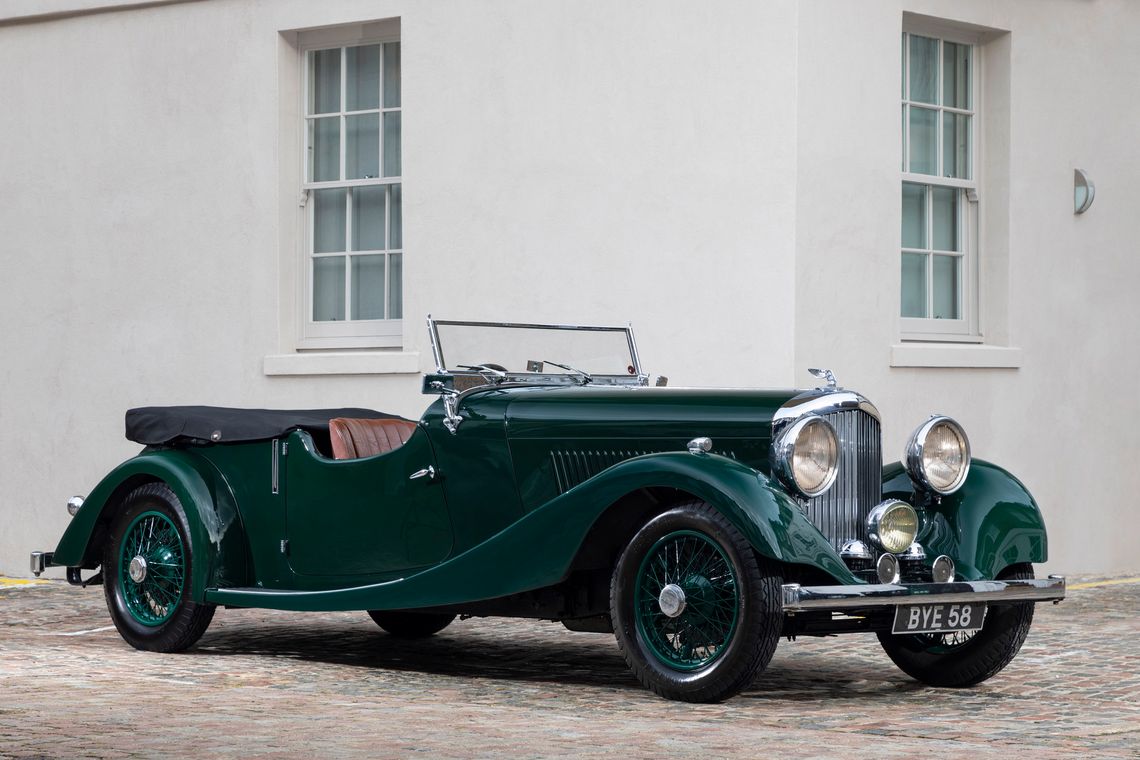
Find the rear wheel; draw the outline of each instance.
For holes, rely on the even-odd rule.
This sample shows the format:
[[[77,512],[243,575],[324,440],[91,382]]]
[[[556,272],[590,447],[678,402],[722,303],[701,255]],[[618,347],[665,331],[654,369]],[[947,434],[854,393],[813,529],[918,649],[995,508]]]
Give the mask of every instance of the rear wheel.
[[[113,523],[103,558],[104,587],[108,608],[115,626],[126,641],[138,649],[163,652],[176,652],[192,646],[207,629],[215,610],[214,605],[197,603],[191,600],[191,573],[193,558],[186,516],[177,497],[165,483],[151,483],[139,487],[129,493]]]
[[[981,630],[940,634],[894,635],[886,631],[878,633],[879,640],[887,654],[901,670],[917,680],[932,686],[947,687],[967,687],[976,685],[994,676],[1010,663],[1026,639],[1033,618],[1034,602],[990,606]],[[1034,577],[1032,566],[1028,564],[1016,564],[999,574],[998,580],[1030,579]]]
[[[717,702],[735,695],[748,686],[773,657],[782,624],[780,593],[781,579],[774,564],[757,556],[745,538],[716,510],[704,502],[690,502],[654,518],[635,535],[619,559],[611,581],[611,616],[618,645],[632,671],[646,687],[666,698],[694,702]]]
[[[370,610],[368,613],[377,625],[390,634],[399,638],[417,639],[431,636],[443,630],[457,617],[453,614],[421,612],[377,610]]]

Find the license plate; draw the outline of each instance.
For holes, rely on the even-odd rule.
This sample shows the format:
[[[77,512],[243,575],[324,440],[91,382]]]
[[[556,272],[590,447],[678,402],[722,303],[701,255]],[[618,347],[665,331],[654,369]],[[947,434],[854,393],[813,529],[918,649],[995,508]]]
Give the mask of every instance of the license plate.
[[[969,603],[967,604],[940,604],[906,605],[896,607],[892,634],[938,633],[977,629],[982,627],[987,608],[986,603]]]

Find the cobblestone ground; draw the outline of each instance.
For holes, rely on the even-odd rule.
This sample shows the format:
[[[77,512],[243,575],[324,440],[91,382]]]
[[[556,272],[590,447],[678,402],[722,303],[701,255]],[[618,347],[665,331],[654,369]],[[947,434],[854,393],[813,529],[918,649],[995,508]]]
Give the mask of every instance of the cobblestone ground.
[[[1069,599],[1057,606],[1039,604],[1033,630],[1019,657],[998,677],[970,691],[924,688],[895,669],[871,636],[783,641],[772,664],[748,692],[721,705],[668,703],[643,690],[624,666],[612,636],[569,632],[553,623],[490,619],[460,620],[432,640],[407,644],[383,634],[364,613],[303,614],[221,609],[197,649],[176,656],[136,652],[112,630],[100,588],[77,589],[58,582],[0,587],[0,758],[154,757],[175,753],[189,757],[298,758],[513,755],[518,756],[670,757],[781,756],[845,758],[946,757],[1140,757],[1140,581],[1131,578],[1080,588],[1082,579],[1072,578]]]

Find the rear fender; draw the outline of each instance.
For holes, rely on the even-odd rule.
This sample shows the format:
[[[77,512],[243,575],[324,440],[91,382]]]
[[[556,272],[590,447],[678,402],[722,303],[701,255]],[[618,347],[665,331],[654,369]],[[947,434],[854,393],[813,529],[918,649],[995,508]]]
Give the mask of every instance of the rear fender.
[[[993,579],[1004,569],[1012,564],[1045,562],[1048,556],[1048,545],[1044,521],[1037,504],[1024,485],[1009,472],[989,462],[973,459],[966,482],[957,492],[943,497],[926,512],[926,520],[918,539],[929,555],[945,554],[954,559],[958,578],[967,581]],[[884,469],[884,498],[897,498],[915,504],[913,484],[901,463],[893,463]]]
[[[205,587],[215,585],[242,585],[249,577],[245,539],[232,490],[218,471],[206,460],[182,449],[148,449],[117,467],[96,486],[66,529],[54,553],[54,565],[93,568],[100,564],[108,529],[123,498],[137,486],[150,482],[162,482],[168,485],[179,499],[188,520],[193,557],[191,582],[191,599],[203,602]]]

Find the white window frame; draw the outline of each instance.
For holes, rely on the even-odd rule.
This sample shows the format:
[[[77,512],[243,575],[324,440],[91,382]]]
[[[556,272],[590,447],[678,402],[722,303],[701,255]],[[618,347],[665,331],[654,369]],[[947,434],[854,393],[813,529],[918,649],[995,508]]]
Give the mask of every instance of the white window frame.
[[[947,42],[971,46],[971,109],[961,109],[939,104],[915,103],[922,108],[937,109],[936,136],[936,161],[940,169],[944,159],[942,114],[946,112],[970,115],[970,180],[909,172],[909,118],[901,118],[901,164],[900,199],[903,182],[925,186],[954,188],[962,191],[957,233],[961,244],[961,253],[938,251],[939,255],[958,255],[962,260],[959,289],[959,319],[914,318],[901,316],[901,286],[899,314],[900,338],[905,341],[937,341],[982,342],[979,315],[979,221],[980,217],[979,188],[981,184],[982,149],[981,138],[983,63],[981,39],[979,34],[948,25],[907,22],[902,29],[901,108],[910,104],[910,56],[909,35],[939,39],[936,91],[941,101],[943,90],[943,64],[942,45]],[[930,221],[926,233],[928,242],[933,235],[932,192],[925,192],[926,219]],[[931,254],[932,250],[902,248],[900,238],[898,265],[901,277],[902,254],[909,252]],[[933,266],[928,266],[926,288],[928,302],[933,299]]]
[[[341,92],[340,111],[320,116],[336,116],[342,120],[339,150],[340,176],[344,176],[347,147],[343,119],[355,111],[346,111],[345,84],[346,48],[400,42],[401,36],[397,31],[362,33],[362,25],[354,25],[344,30],[333,28],[307,34],[308,39],[297,48],[300,57],[299,150],[303,228],[298,254],[301,270],[298,277],[297,310],[298,349],[344,348],[393,348],[402,346],[403,318],[375,320],[348,320],[349,299],[346,291],[346,319],[342,321],[313,321],[313,259],[325,255],[345,255],[345,290],[351,290],[351,252],[340,254],[313,254],[315,232],[313,190],[400,184],[403,193],[402,159],[400,176],[315,182],[310,180],[308,151],[309,137],[309,55],[311,51],[335,48],[341,49]],[[383,113],[403,111],[402,80],[400,107],[385,107],[381,101],[377,110],[380,114],[381,135],[383,130]],[[385,309],[390,307],[390,268],[385,266]],[[346,248],[351,240],[351,202],[346,207]],[[386,244],[391,212],[390,194],[386,193],[385,218]],[[401,221],[401,248],[384,250],[384,254],[403,253],[403,225]],[[384,65],[382,54],[380,79],[383,83]],[[401,203],[401,214],[406,204],[406,200]]]

